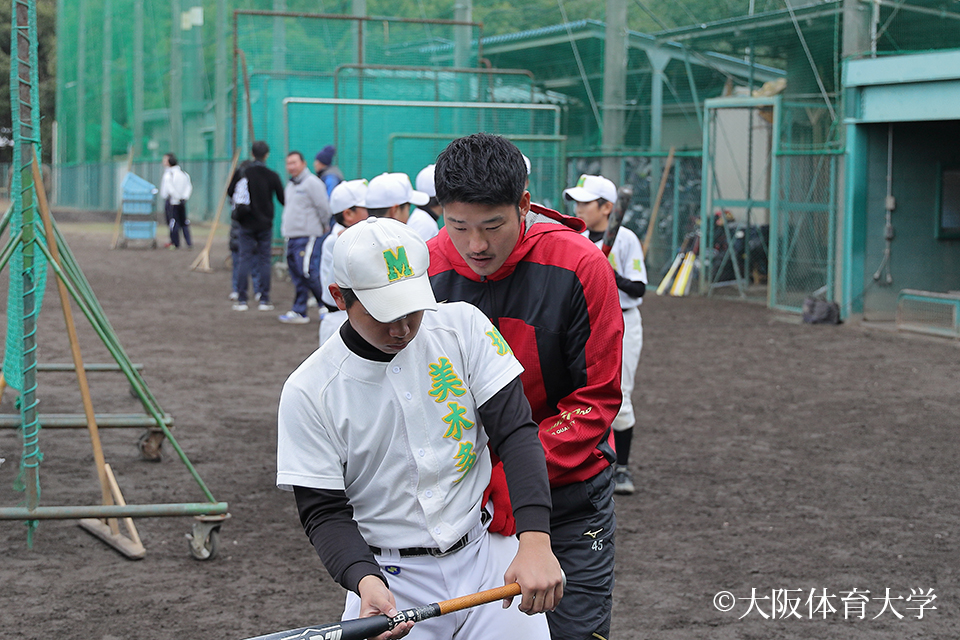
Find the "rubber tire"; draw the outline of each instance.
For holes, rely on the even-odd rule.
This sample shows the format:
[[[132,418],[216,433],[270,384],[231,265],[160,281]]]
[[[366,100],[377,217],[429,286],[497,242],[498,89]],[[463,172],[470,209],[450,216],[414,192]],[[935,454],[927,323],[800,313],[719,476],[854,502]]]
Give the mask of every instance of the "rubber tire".
[[[213,560],[218,554],[220,543],[220,534],[219,527],[211,529],[204,542],[202,550],[199,554],[190,540],[188,543],[191,556],[195,559],[201,561]]]

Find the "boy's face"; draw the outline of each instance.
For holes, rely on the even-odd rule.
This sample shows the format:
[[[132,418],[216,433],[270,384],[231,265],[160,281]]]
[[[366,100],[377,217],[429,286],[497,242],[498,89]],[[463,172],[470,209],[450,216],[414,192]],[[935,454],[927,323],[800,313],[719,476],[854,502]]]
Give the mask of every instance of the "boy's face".
[[[522,219],[530,209],[530,192],[524,192],[519,205],[488,205],[456,202],[444,204],[443,211],[446,230],[458,252],[474,272],[482,276],[488,276],[496,272],[506,261],[516,244],[520,234]]]
[[[348,309],[338,286],[333,283],[330,287],[330,292],[340,309],[346,309],[349,321],[358,334],[368,343],[383,352],[391,355],[399,353],[417,336],[422,320],[424,311],[418,311],[396,319],[388,323],[380,323],[368,313],[360,301],[355,301]]]
[[[586,224],[588,230],[595,231],[601,231],[605,230],[608,224],[609,216],[613,208],[613,203],[606,202],[601,206],[598,200],[587,202],[577,202],[575,208],[576,216],[582,219]]]

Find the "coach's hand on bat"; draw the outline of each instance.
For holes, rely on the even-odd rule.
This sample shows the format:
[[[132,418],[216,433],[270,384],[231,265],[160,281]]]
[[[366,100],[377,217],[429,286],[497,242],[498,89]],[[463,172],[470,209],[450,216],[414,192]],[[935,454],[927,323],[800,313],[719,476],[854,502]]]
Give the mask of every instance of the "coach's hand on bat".
[[[361,604],[359,614],[360,618],[383,614],[391,618],[399,614],[394,597],[385,584],[379,577],[372,575],[367,575],[359,581],[358,588]],[[375,640],[385,640],[405,637],[413,627],[414,622],[408,621],[398,625],[390,631],[377,636]]]
[[[519,609],[529,615],[554,610],[563,595],[563,573],[559,563],[552,551],[549,534],[536,531],[526,531],[520,534],[519,550],[504,576],[505,584],[516,582],[521,585],[521,598]],[[503,608],[510,608],[513,597],[503,600]]]

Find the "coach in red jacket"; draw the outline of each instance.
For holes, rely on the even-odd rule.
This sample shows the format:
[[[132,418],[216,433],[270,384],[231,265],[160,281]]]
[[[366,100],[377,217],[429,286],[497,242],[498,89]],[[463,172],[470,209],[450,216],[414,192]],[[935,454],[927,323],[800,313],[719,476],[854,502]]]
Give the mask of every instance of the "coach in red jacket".
[[[620,377],[623,322],[612,267],[600,251],[581,234],[583,222],[532,203],[525,187],[527,172],[521,151],[503,137],[480,133],[454,140],[437,159],[435,174],[437,197],[443,208],[445,227],[430,242],[430,279],[438,301],[469,301],[489,316],[525,369],[521,377],[545,451],[553,498],[551,525],[553,549],[568,578],[562,601],[548,617],[553,640],[583,640],[609,637],[614,571],[614,536],[616,525],[613,502],[612,464],[615,460],[611,424],[621,404]],[[490,530],[512,535],[501,469],[495,469],[491,485],[494,518]]]

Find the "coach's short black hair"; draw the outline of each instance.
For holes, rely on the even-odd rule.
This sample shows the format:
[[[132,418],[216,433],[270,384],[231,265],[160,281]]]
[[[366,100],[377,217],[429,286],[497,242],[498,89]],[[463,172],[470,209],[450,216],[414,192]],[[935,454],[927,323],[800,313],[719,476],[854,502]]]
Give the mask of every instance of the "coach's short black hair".
[[[288,158],[291,156],[297,156],[301,161],[305,161],[303,154],[299,151],[297,150],[293,150],[289,152],[288,153],[286,157]]]
[[[515,145],[502,137],[485,133],[477,133],[452,141],[437,159],[435,169],[435,182],[437,198],[442,206],[452,202],[488,205],[518,205],[523,195],[527,178],[526,167],[522,153]]]
[[[252,153],[253,157],[257,160],[262,160],[266,157],[270,150],[270,149],[267,143],[263,141],[255,141],[252,145]]]

